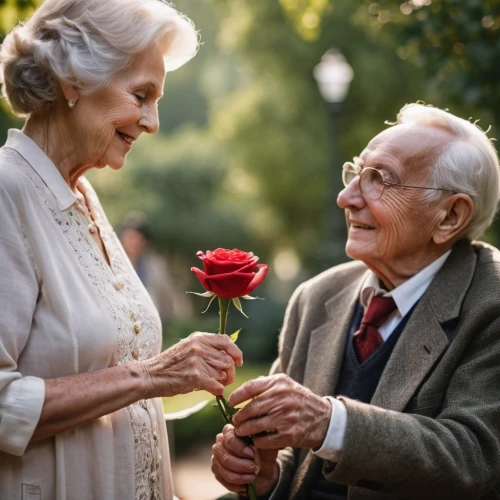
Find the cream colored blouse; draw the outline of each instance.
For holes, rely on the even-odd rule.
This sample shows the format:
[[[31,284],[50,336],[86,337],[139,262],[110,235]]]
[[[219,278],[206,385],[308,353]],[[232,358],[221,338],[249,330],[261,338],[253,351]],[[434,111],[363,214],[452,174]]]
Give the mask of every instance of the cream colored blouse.
[[[81,177],[76,196],[63,179],[56,167],[31,139],[18,130],[10,130],[6,145],[0,149],[0,498],[12,500],[121,500],[172,499],[173,494],[166,432],[161,400],[144,400],[86,424],[47,439],[29,443],[39,418],[44,400],[44,380],[96,370],[154,356],[161,349],[161,326],[158,314],[117,239],[89,182]],[[85,201],[99,229],[112,267],[107,264],[90,232],[94,230]]]

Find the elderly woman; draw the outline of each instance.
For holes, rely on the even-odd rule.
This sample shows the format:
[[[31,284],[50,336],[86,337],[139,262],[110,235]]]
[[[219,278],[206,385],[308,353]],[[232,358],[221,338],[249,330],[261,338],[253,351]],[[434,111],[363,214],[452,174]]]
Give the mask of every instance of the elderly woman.
[[[197,36],[190,22],[161,0],[46,0],[28,21],[14,29],[5,40],[0,52],[4,94],[16,114],[28,116],[23,131],[11,130],[0,155],[0,498],[12,500],[45,499],[169,499],[173,497],[167,442],[161,401],[156,398],[203,389],[218,395],[234,378],[234,363],[241,364],[241,354],[231,341],[218,335],[194,334],[160,354],[161,330],[158,314],[122,249],[88,181],[81,175],[93,167],[120,169],[135,140],[143,133],[155,133],[158,129],[157,104],[162,95],[166,71],[177,68],[196,54]]]
[[[247,382],[229,397],[233,406],[253,397],[216,439],[212,466],[216,476],[230,491],[241,492],[244,484],[255,480],[258,493],[276,500],[325,499],[389,500],[398,498],[438,500],[495,499],[500,497],[500,251],[477,241],[492,222],[500,196],[500,169],[497,155],[486,135],[474,124],[438,109],[415,104],[402,108],[396,124],[375,137],[358,158],[343,165],[344,190],[338,196],[338,205],[344,209],[348,226],[347,255],[356,261],[333,268],[300,286],[290,301],[281,335],[279,357],[270,376]],[[240,436],[254,435],[255,449],[247,446]]]

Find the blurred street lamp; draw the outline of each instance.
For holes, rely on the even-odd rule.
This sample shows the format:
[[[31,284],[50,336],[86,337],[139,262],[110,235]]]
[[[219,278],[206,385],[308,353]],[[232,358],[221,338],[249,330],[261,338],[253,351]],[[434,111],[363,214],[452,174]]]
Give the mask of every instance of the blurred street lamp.
[[[329,49],[323,56],[320,63],[315,66],[313,73],[319,88],[321,94],[323,98],[327,103],[338,104],[344,101],[348,92],[350,84],[354,76],[353,68],[347,62],[342,54],[336,49]]]
[[[338,141],[340,133],[340,125],[339,120],[343,106],[343,102],[347,96],[350,84],[354,76],[353,70],[344,57],[337,49],[330,49],[323,56],[320,63],[314,69],[313,74],[322,97],[327,104],[330,117],[330,127],[331,166],[329,170],[329,187],[327,192],[324,241],[320,249],[320,257],[326,266],[331,266],[344,261],[345,257],[344,247],[346,238],[346,227],[344,217],[340,215],[336,202],[337,196],[342,188],[340,157],[338,151]]]

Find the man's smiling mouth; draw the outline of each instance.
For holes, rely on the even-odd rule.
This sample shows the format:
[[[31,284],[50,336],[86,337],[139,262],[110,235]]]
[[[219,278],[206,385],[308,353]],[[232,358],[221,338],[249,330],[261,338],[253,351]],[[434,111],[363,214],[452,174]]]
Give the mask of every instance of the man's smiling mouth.
[[[356,222],[350,221],[350,227],[357,229],[364,229],[371,230],[375,229],[374,227],[366,225]]]

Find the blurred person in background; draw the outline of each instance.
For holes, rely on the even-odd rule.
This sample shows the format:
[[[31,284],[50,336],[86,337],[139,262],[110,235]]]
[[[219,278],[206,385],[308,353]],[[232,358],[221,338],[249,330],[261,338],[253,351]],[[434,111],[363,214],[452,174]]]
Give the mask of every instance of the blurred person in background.
[[[167,266],[166,260],[152,249],[150,243],[151,235],[149,226],[142,215],[137,213],[131,213],[126,217],[124,222],[118,229],[119,239],[131,263],[149,294],[161,317],[164,328],[174,315],[174,307],[176,299],[176,295],[172,277]]]
[[[241,351],[225,336],[196,333],[161,353],[161,319],[111,227],[91,185],[82,174],[92,168],[121,169],[135,140],[143,133],[153,134],[159,129],[157,103],[162,96],[166,71],[173,71],[195,55],[199,40],[191,22],[162,0],[45,0],[31,18],[10,31],[0,49],[3,93],[15,114],[27,117],[23,130],[11,130],[0,152],[0,498],[12,500],[43,499],[169,500],[173,498],[168,446],[160,397],[204,389],[218,395],[234,378],[234,363],[242,364]]]
[[[232,394],[229,401],[234,406],[250,399],[218,436],[213,448],[212,469],[219,481],[232,492],[244,492],[244,484],[255,481],[260,497],[284,500],[354,499],[359,500],[420,499],[438,500],[495,499],[500,497],[500,251],[477,240],[492,223],[500,196],[500,174],[497,154],[486,134],[475,125],[439,109],[411,103],[400,111],[396,124],[373,138],[359,157],[343,165],[344,190],[338,195],[338,205],[344,209],[349,232],[345,252],[355,261],[337,266],[300,285],[290,300],[280,337],[279,354],[270,375],[245,383]],[[246,446],[242,436],[253,436],[255,447]]]

